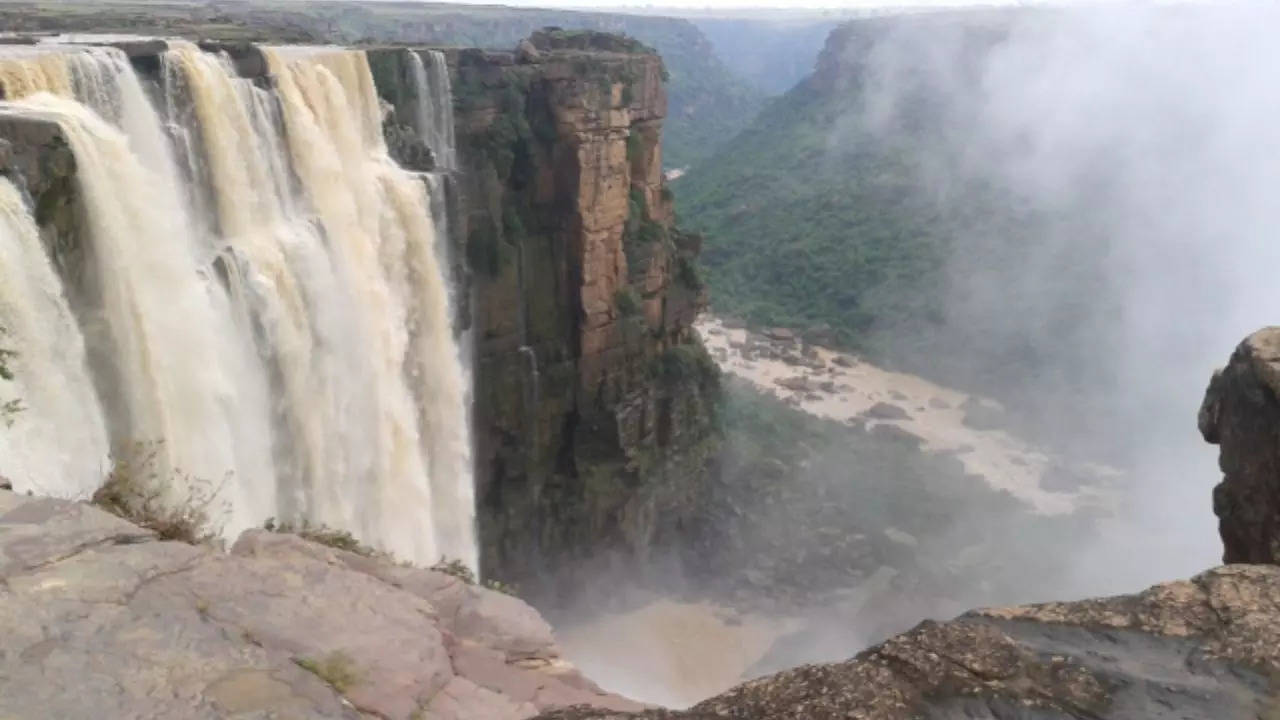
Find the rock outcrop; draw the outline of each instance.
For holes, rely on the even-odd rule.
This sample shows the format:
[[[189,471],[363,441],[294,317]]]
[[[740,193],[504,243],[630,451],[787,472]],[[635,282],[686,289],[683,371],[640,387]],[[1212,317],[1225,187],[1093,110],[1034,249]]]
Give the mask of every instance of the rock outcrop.
[[[533,609],[516,598],[471,584],[447,573],[407,567],[310,542],[294,535],[249,531],[227,553],[211,548],[156,540],[152,533],[88,505],[0,491],[0,676],[0,717],[22,719],[107,717],[222,718],[361,718],[515,720],[552,707],[583,703],[635,709],[640,706],[602,692],[561,658],[549,627]]]
[[[475,351],[475,413],[478,501],[485,573],[516,583],[527,596],[539,598],[574,588],[591,572],[588,561],[633,563],[674,535],[696,509],[716,442],[710,414],[717,373],[691,326],[706,297],[694,263],[701,240],[675,229],[672,199],[662,176],[661,131],[667,107],[661,59],[634,41],[608,34],[551,30],[535,33],[522,53],[451,51],[460,171],[456,178],[463,211],[453,230],[469,276]],[[375,63],[379,93],[403,115],[405,101],[385,87],[398,73],[384,57]]]
[[[1280,667],[1280,567],[1236,566],[1215,569],[1189,580],[1162,584],[1136,595],[974,612],[947,623],[926,622],[841,664],[802,667],[748,683],[683,712],[655,711],[633,714],[583,708],[555,711],[541,716],[542,720],[622,720],[629,717],[671,720],[798,720],[946,718],[1100,719],[1177,718],[1184,720],[1219,720],[1272,717],[1280,697],[1273,679]]]
[[[1280,327],[1268,327],[1248,337],[1236,348],[1227,366],[1213,374],[1199,414],[1199,428],[1205,440],[1220,447],[1219,465],[1224,475],[1222,482],[1214,489],[1214,511],[1219,519],[1219,530],[1224,546],[1224,563],[1280,563]]]

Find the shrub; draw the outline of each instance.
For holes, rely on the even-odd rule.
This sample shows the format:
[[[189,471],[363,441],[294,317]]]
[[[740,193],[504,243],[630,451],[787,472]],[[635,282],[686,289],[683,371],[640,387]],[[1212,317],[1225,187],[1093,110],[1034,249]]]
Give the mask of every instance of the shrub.
[[[516,587],[495,579],[490,579],[483,582],[483,586],[487,589],[514,597],[518,596]]]
[[[272,532],[292,534],[314,543],[368,557],[391,558],[387,553],[375,549],[358,541],[349,531],[335,529],[322,525],[312,525],[307,519],[294,523],[278,523],[275,518],[269,518],[264,525],[264,529]]]
[[[431,570],[444,573],[452,576],[470,585],[475,584],[476,580],[475,574],[470,567],[460,560],[456,559],[449,559],[442,556],[439,562],[432,566]]]
[[[641,136],[636,131],[632,130],[626,141],[627,147],[627,155],[629,163],[634,165],[641,159],[644,148]],[[639,200],[643,203],[643,195],[641,194]],[[639,192],[634,189],[630,192],[634,193]]]
[[[212,542],[218,535],[211,525],[210,510],[222,487],[216,487],[208,480],[192,477],[178,470],[166,470],[162,468],[161,442],[137,442],[122,456],[113,458],[112,468],[101,487],[93,495],[91,503],[130,522],[153,531],[163,540],[176,540],[194,544]],[[179,501],[172,497],[171,490],[185,490],[187,496]]]
[[[700,291],[704,288],[705,284],[700,271],[695,262],[688,258],[682,257],[677,260],[677,266],[676,277],[677,281],[687,288],[696,291]]]
[[[615,301],[619,314],[623,317],[632,317],[637,316],[641,313],[643,305],[641,300],[635,290],[631,286],[627,286],[616,291],[615,296]]]
[[[658,359],[657,369],[659,378],[664,382],[672,385],[692,380],[713,383],[717,383],[719,379],[719,368],[701,343],[695,342],[672,347],[665,351]]]

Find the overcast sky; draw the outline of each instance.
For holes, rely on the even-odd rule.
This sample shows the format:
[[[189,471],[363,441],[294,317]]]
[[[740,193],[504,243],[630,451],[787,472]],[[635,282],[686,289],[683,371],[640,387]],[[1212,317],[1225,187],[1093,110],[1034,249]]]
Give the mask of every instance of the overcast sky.
[[[796,1],[784,0],[684,0],[665,0],[653,3],[638,2],[634,0],[595,0],[589,3],[582,0],[452,0],[469,4],[495,4],[524,7],[550,7],[587,9],[610,8],[671,8],[694,9],[755,8],[774,8],[792,10],[816,8],[864,8],[908,5],[913,6],[961,4],[963,0],[800,0]],[[987,0],[981,4],[994,4]]]

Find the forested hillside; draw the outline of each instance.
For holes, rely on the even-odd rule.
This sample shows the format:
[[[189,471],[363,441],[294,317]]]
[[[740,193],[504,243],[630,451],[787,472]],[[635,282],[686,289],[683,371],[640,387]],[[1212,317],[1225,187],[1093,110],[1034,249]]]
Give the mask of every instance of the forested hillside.
[[[1076,302],[1102,281],[1097,264],[1107,237],[1079,207],[1090,200],[1085,195],[1065,196],[1057,207],[1028,197],[1004,167],[984,161],[983,152],[1010,152],[1006,140],[979,123],[985,64],[1007,36],[1016,12],[967,13],[865,19],[848,23],[833,33],[812,76],[770,104],[748,128],[676,185],[681,220],[707,234],[705,257],[714,310],[759,324],[821,330],[841,344],[897,365],[967,387],[1015,393],[1045,370],[1051,354],[1054,367],[1102,341],[1112,329],[1095,321],[1106,311],[1106,294],[1093,293],[1093,304]],[[1097,380],[1079,363],[1073,376],[1060,378],[1070,387]]]

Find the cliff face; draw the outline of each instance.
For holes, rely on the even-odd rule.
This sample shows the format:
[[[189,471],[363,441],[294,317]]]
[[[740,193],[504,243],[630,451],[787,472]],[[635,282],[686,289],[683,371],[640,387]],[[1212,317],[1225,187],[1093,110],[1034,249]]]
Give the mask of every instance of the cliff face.
[[[710,414],[717,374],[691,327],[706,298],[694,261],[701,239],[678,232],[661,169],[661,128],[667,111],[662,60],[633,41],[595,33],[543,32],[515,53],[452,52],[460,171],[455,175],[463,213],[453,229],[459,255],[466,257],[475,348],[475,415],[478,499],[485,572],[515,582],[534,596],[590,571],[587,560],[643,560],[650,549],[678,530],[695,509],[715,443]],[[407,100],[382,93],[403,117]]]
[[[485,568],[525,584],[547,570],[565,570],[600,548],[641,556],[693,510],[712,447],[709,414],[715,371],[690,327],[704,299],[692,262],[698,243],[674,230],[671,198],[662,181],[660,133],[666,110],[661,61],[651,54],[543,50],[534,62],[513,66],[505,56],[473,53],[459,57],[458,129],[468,203],[467,251],[475,277],[477,479]]]

